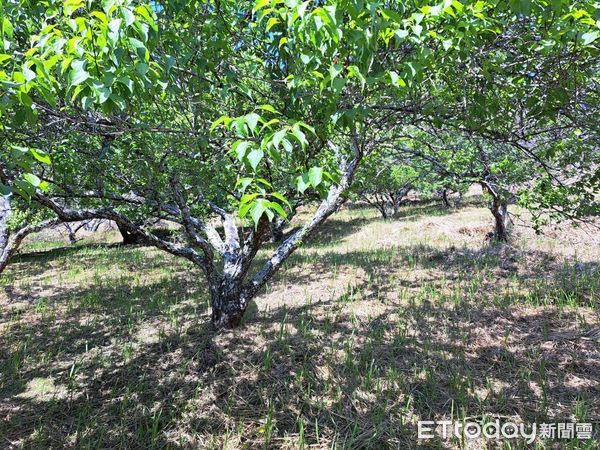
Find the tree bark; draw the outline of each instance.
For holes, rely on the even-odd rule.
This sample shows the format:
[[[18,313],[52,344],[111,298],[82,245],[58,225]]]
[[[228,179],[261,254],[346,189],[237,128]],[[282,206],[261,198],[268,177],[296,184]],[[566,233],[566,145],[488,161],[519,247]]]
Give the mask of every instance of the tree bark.
[[[452,207],[448,198],[448,194],[447,189],[444,189],[442,193],[442,197],[444,205],[448,208]]]
[[[396,194],[392,196],[392,209],[393,207],[392,213],[394,217],[398,214],[402,197],[401,195],[397,194]]]
[[[68,237],[70,244],[71,245],[75,245],[77,241],[76,236],[76,231],[78,230],[73,230],[73,229],[69,223],[65,223],[65,227],[67,231]]]
[[[2,272],[8,263],[9,258],[8,253],[10,234],[8,227],[8,223],[11,213],[10,199],[6,196],[0,195],[0,273]]]
[[[271,223],[271,242],[276,243],[282,242],[284,237],[284,232],[283,232],[286,222],[287,221],[279,216],[275,221]]]
[[[500,200],[495,198],[492,204],[490,209],[494,217],[495,221],[495,226],[494,237],[497,241],[502,242],[507,242],[509,237],[509,232],[510,218],[508,212],[507,202]]]
[[[212,323],[215,328],[220,329],[230,329],[238,327],[240,325],[248,303],[247,299],[242,294],[238,283],[232,280],[221,279],[217,286],[214,286],[211,290]]]
[[[131,231],[122,225],[117,223],[117,226],[121,235],[123,239],[123,245],[134,245],[142,243],[143,240],[141,235],[137,233]]]
[[[412,186],[406,185],[393,193],[390,193],[390,197],[392,200],[393,216],[397,216],[401,204],[404,199],[412,189]]]

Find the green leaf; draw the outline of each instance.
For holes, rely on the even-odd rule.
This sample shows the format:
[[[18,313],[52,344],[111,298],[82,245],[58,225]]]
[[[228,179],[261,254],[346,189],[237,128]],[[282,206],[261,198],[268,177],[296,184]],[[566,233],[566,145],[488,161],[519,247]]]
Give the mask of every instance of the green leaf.
[[[297,190],[302,194],[305,192],[308,187],[310,187],[310,182],[308,173],[304,173],[303,175],[299,176],[296,178],[296,182]]]
[[[50,165],[51,164],[51,160],[50,158],[45,152],[39,151],[35,149],[29,149],[29,151],[34,158],[41,163]]]
[[[271,195],[275,198],[279,200],[291,208],[291,206],[289,202],[281,193],[277,192],[272,192]]]
[[[400,29],[402,30],[397,30],[395,33],[397,37],[401,40],[405,39],[409,34],[408,30]]]
[[[308,178],[311,185],[315,188],[322,182],[323,173],[323,169],[320,167],[313,167],[309,170],[308,174]]]
[[[98,89],[98,100],[99,104],[103,104],[105,102],[110,98],[111,94],[111,89],[105,87],[101,87],[103,88]]]
[[[266,207],[264,199],[260,199],[260,200],[256,202],[252,208],[252,211],[251,216],[255,225],[255,227],[257,226],[263,213],[266,211]]]
[[[29,173],[25,173],[22,177],[24,180],[32,186],[36,188],[40,185],[41,181],[36,175]]]
[[[281,205],[275,202],[269,202],[268,206],[272,209],[276,211],[279,215],[285,219],[287,219],[287,215],[283,208],[282,209]]]
[[[285,137],[287,133],[287,129],[282,129],[274,134],[273,137],[273,143],[276,149],[278,149],[281,142]]]
[[[256,12],[270,4],[270,0],[257,0],[253,9]]]
[[[135,38],[130,37],[129,40],[130,45],[134,48],[139,58],[145,61],[149,60],[149,53],[144,43],[139,40]]]
[[[123,85],[127,87],[131,94],[132,93],[134,92],[134,86],[133,82],[130,78],[126,77],[118,77],[116,81]]]
[[[308,142],[305,135],[300,129],[298,125],[296,124],[291,129],[292,133],[300,143],[303,148],[308,144]]]
[[[224,115],[223,115],[213,122],[212,123],[209,129],[211,132],[215,129],[222,123],[227,127],[231,120],[228,116]]]
[[[583,34],[581,37],[583,45],[588,45],[595,41],[598,37],[600,32],[596,31],[592,31],[594,32],[588,32]]]
[[[158,31],[154,18],[152,16],[150,8],[148,5],[141,5],[137,7],[136,7],[134,11],[143,18],[154,31]]]
[[[243,160],[246,154],[247,149],[252,145],[252,142],[248,141],[242,141],[240,140],[235,142],[232,146],[232,151],[235,152],[238,160],[241,161]]]
[[[245,194],[241,197],[240,202],[241,205],[247,204],[252,202],[259,194],[255,193],[250,193],[252,194]]]
[[[252,183],[253,179],[248,177],[244,177],[239,179],[238,179],[236,183],[236,189],[238,189],[242,192],[244,192],[248,186]]]
[[[121,111],[123,111],[127,109],[127,104],[123,98],[117,94],[113,93],[112,93],[109,98]]]
[[[36,73],[30,69],[25,65],[23,65],[22,71],[26,81],[30,81],[36,78]]]
[[[250,209],[253,205],[253,203],[243,203],[245,204],[240,204],[239,211],[239,216],[242,218],[244,218],[248,213]]]
[[[85,70],[86,61],[82,60],[73,60],[71,63],[71,70],[69,73],[69,81],[71,86],[75,86],[80,84],[90,78],[90,74]]]
[[[135,22],[135,16],[132,11],[128,8],[123,8],[122,7],[121,12],[125,20],[125,24],[127,28]]]
[[[248,154],[247,158],[254,171],[257,167],[262,159],[264,155],[263,151],[259,149],[254,149]]]
[[[272,188],[272,184],[267,180],[263,178],[256,178],[256,181],[270,188]]]
[[[274,26],[279,23],[280,23],[279,19],[275,18],[276,17],[272,17],[267,21],[266,30],[267,31],[268,31]]]
[[[266,104],[256,107],[258,109],[270,112],[276,114],[280,114],[273,106]]]
[[[251,113],[247,115],[246,116],[246,122],[251,132],[254,132],[260,119],[259,115],[255,113]]]

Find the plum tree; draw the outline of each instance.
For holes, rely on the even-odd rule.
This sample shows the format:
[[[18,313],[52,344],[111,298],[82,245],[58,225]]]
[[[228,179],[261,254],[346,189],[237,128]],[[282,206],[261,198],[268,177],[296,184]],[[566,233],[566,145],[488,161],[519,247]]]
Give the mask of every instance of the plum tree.
[[[364,159],[375,150],[382,152],[412,127],[425,125],[497,135],[514,110],[515,97],[530,89],[515,66],[536,57],[539,39],[533,37],[554,32],[552,44],[543,47],[548,59],[561,57],[575,45],[588,60],[595,44],[592,2],[527,2],[527,9],[519,2],[445,1],[434,4],[426,2],[304,1],[293,0],[154,2],[147,4],[133,0],[4,1],[1,32],[5,53],[0,54],[2,144],[44,149],[41,159],[26,169],[2,162],[3,192],[18,194],[50,210],[63,222],[105,218],[149,244],[193,262],[202,272],[211,292],[212,322],[217,327],[237,327],[248,304],[287,259],[344,202]],[[270,222],[286,218],[300,201],[319,199],[307,220],[258,265],[252,263],[268,239]],[[504,88],[497,93],[487,84],[465,92],[464,72],[487,73]],[[157,222],[176,223],[177,239],[166,238],[152,229]],[[506,44],[507,48],[482,57],[482,49]],[[560,82],[570,100],[575,84]]]
[[[364,162],[353,189],[359,198],[376,208],[384,219],[397,214],[402,202],[408,194],[418,184],[419,178],[423,177],[424,168],[419,166],[415,160],[402,161],[386,152],[375,152]]]

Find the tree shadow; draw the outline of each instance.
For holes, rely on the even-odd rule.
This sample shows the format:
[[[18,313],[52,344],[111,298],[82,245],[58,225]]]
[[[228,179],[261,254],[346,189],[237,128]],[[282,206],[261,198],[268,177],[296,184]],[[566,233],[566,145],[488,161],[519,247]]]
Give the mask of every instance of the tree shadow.
[[[582,337],[587,327],[576,309],[505,306],[450,297],[413,296],[387,304],[386,309],[357,314],[344,293],[322,301],[262,312],[243,329],[217,335],[210,329],[203,291],[192,292],[176,278],[135,287],[124,282],[90,286],[55,300],[79,299],[65,311],[42,311],[30,320],[2,318],[9,326],[0,345],[0,442],[7,447],[193,448],[226,444],[246,448],[312,445],[319,447],[364,448],[437,448],[457,445],[458,441],[418,440],[416,420],[500,417],[529,422],[573,420],[588,421],[600,419],[595,380],[600,379],[597,344]],[[411,249],[397,249],[393,261],[477,278],[474,268],[498,267],[508,256],[495,249],[437,249],[421,246]],[[357,292],[378,289],[373,298],[398,288],[387,283],[393,269],[383,253],[377,251],[343,255],[343,263],[358,266],[371,274],[370,280],[357,280]],[[597,263],[566,267],[575,274],[598,272]],[[548,261],[541,259],[538,266],[529,264],[524,275],[534,278]],[[324,254],[325,262],[341,262],[342,255]],[[369,302],[369,296],[360,295],[358,303]],[[419,288],[415,280],[406,280],[408,286]],[[293,283],[307,283],[307,278],[296,278]]]
[[[63,247],[54,248],[46,250],[26,252],[22,252],[16,255],[13,259],[13,263],[28,262],[43,263],[57,258],[68,257],[79,254],[83,250],[111,249],[125,247],[122,243],[85,243],[79,242],[75,244]]]
[[[498,417],[529,422],[578,420],[588,422],[600,419],[597,390],[600,373],[598,344],[584,335],[597,321],[597,294],[600,290],[599,263],[565,263],[545,252],[521,252],[506,246],[441,249],[426,245],[346,252],[323,247],[380,218],[330,220],[318,235],[292,257],[291,265],[305,269],[282,271],[274,279],[276,289],[284,283],[322,288],[322,275],[340,267],[358,269],[366,275],[352,279],[352,295],[339,292],[320,301],[262,311],[242,329],[216,335],[209,326],[208,295],[193,276],[171,272],[162,278],[135,282],[133,277],[90,280],[86,286],[72,286],[31,300],[36,305],[16,311],[0,311],[0,446],[8,448],[185,448],[213,447],[270,448],[307,446],[349,448],[443,448],[460,446],[459,440],[418,440],[416,420]],[[98,262],[98,256],[73,253],[80,248],[29,255],[22,262],[42,263],[80,255],[83,266]],[[162,258],[139,264],[134,250],[123,256],[133,273],[166,264]],[[408,277],[403,269],[423,272],[421,277]]]

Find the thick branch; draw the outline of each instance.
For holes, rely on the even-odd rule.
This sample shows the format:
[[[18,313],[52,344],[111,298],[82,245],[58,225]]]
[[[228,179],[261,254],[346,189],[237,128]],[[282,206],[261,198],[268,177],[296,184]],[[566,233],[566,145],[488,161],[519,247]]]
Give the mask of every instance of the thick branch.
[[[344,201],[343,194],[347,191],[351,184],[357,169],[364,155],[364,153],[355,135],[352,137],[352,144],[355,155],[353,160],[347,165],[342,156],[340,164],[343,170],[343,176],[338,184],[330,187],[327,198],[323,200],[311,220],[285,240],[277,249],[269,259],[243,289],[243,296],[250,298],[273,276],[283,263],[298,247],[307,238],[332,214],[342,205]]]

